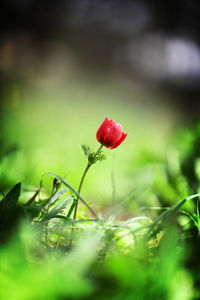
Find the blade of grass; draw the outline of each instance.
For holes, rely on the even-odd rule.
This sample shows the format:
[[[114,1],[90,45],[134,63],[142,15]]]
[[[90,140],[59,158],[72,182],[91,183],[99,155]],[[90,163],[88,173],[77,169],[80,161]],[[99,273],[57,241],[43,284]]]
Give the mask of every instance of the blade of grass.
[[[142,210],[144,209],[147,210],[169,210],[170,207],[143,207]],[[197,226],[197,223],[194,218],[191,214],[185,211],[181,210],[180,209],[180,213],[181,213],[187,216],[193,221],[196,226]]]
[[[73,200],[73,197],[70,197],[62,201],[62,203],[58,205],[49,212],[40,222],[44,222],[48,221],[56,216],[65,206]]]
[[[129,219],[122,224],[125,225],[135,222],[142,220],[147,220],[151,222],[153,221],[149,218],[145,216],[138,216],[140,217],[136,217]]]
[[[200,220],[199,211],[199,200],[197,198],[197,219],[198,225]]]
[[[57,178],[66,186],[79,198],[82,203],[84,203],[85,207],[86,205],[87,207],[90,211],[94,217],[98,219],[98,218],[96,214],[92,208],[91,208],[80,194],[67,182],[64,179],[57,175],[53,173],[47,173],[43,175],[49,175],[53,176]]]
[[[68,188],[64,188],[61,190],[51,198],[50,199],[49,203],[53,204],[54,203],[65,193],[69,190]]]
[[[168,212],[168,210],[166,210],[160,214],[154,221],[152,225],[149,227],[149,232],[148,230],[147,235],[150,234],[150,233],[154,228],[160,221]]]
[[[184,204],[188,201],[195,198],[200,196],[200,194],[195,194],[187,197],[183,200],[178,203],[174,204],[172,207],[165,211],[160,215],[156,218],[152,225],[151,225],[147,234],[148,235],[151,237],[152,237],[152,232],[153,230],[153,235],[156,235],[164,226],[165,225],[171,220],[183,205]],[[157,228],[155,232],[154,230],[155,226],[159,223],[160,220],[161,222]]]

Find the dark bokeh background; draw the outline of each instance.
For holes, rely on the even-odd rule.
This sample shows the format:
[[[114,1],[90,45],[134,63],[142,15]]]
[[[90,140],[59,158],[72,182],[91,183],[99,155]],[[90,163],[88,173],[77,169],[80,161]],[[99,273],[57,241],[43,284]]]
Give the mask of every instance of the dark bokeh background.
[[[0,30],[1,34],[0,49],[1,88],[13,80],[21,80],[24,74],[26,81],[33,72],[40,72],[43,68],[48,59],[50,43],[59,42],[68,49],[56,49],[59,56],[59,51],[70,60],[73,59],[86,74],[93,72],[107,74],[114,73],[131,83],[138,81],[149,88],[161,88],[172,94],[172,102],[177,104],[179,108],[185,110],[192,115],[199,113],[200,51],[199,47],[200,39],[199,32],[200,6],[199,1],[190,0],[178,1],[168,1],[164,3],[160,1],[122,1],[118,0],[114,1],[85,0],[77,1],[53,1],[19,0],[13,1],[5,0],[1,2],[0,17]],[[55,48],[51,51],[56,55]]]

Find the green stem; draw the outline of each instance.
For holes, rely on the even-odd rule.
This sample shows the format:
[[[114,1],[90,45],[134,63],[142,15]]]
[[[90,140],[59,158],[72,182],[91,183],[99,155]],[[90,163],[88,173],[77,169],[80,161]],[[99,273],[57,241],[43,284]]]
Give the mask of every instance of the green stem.
[[[91,165],[89,164],[87,164],[87,165],[82,176],[79,187],[78,192],[78,194],[80,194],[83,183],[83,182],[88,171]],[[73,219],[76,220],[78,205],[78,203],[79,197],[77,196],[75,204],[74,216]]]
[[[103,148],[104,145],[102,144],[98,149],[95,154],[95,157],[97,155],[99,151]]]
[[[88,171],[91,166],[92,165],[88,163],[85,169],[83,174],[79,185],[78,194],[80,194],[84,180]],[[73,219],[76,220],[77,214],[78,204],[79,198],[78,195],[75,201],[75,207]],[[95,154],[96,156],[101,149],[102,149],[103,145],[101,145],[96,152]]]

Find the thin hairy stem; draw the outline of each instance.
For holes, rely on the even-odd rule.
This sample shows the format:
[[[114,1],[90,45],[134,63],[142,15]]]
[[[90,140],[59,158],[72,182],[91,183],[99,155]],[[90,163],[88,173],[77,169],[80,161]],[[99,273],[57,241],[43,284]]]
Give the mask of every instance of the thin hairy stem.
[[[84,180],[88,171],[91,166],[92,165],[88,163],[85,169],[83,174],[79,185],[78,194],[80,194]],[[79,196],[77,196],[77,198],[75,200],[75,206],[73,219],[76,220],[77,215],[77,211],[78,207]],[[101,149],[102,149],[103,145],[101,145],[96,152],[95,155],[96,156]]]

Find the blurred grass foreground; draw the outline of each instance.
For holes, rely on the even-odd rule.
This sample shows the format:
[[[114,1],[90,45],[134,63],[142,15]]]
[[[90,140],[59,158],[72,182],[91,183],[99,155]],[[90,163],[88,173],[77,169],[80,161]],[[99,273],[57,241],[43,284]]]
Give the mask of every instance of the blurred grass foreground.
[[[170,1],[160,5],[158,1],[59,1],[48,3],[35,0],[2,1],[4,6],[0,11],[0,183],[0,300],[92,300],[200,300],[200,294],[200,220],[199,205],[200,183],[200,159],[199,86],[200,73],[199,18],[199,4],[194,1]],[[90,168],[79,195],[78,187],[88,160],[80,145],[89,145],[94,154],[100,146],[95,137],[97,130],[106,116],[123,125],[123,132],[129,132],[126,140],[116,149],[102,148],[107,160],[98,161]],[[73,215],[74,204],[78,203],[78,214]]]

